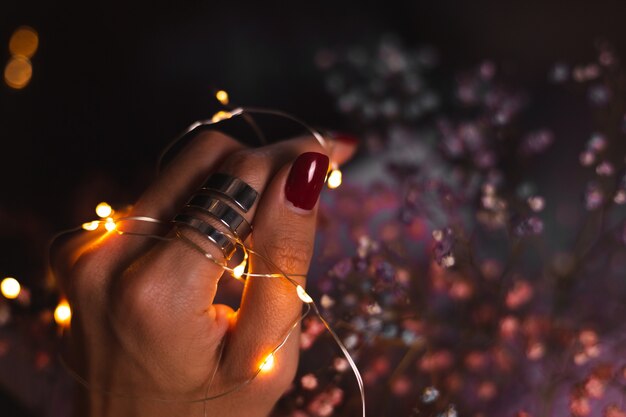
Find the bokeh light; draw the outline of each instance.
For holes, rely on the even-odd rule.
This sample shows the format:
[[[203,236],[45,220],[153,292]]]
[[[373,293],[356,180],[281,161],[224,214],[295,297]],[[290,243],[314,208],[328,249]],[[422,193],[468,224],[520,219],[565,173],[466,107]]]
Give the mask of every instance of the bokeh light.
[[[70,324],[72,314],[70,306],[67,300],[62,299],[59,303],[56,308],[54,312],[54,318],[57,325],[62,326],[66,326]]]
[[[21,56],[19,57],[29,58],[33,56],[37,50],[39,41],[38,35],[34,28],[26,26],[21,26],[15,30],[10,39],[9,46],[10,53],[15,57]]]
[[[267,372],[271,371],[274,367],[275,363],[275,357],[273,353],[269,353],[271,354],[267,355],[263,362],[262,362],[260,366],[260,370],[263,372]]]
[[[105,202],[102,202],[97,205],[95,210],[97,215],[101,218],[105,218],[110,217],[113,211],[112,208],[109,204]]]
[[[110,232],[116,229],[116,227],[117,227],[115,222],[111,217],[107,218],[104,225],[106,230]]]
[[[234,278],[239,279],[243,276],[245,269],[247,261],[244,259],[241,263],[234,268],[233,269],[233,274]]]
[[[216,92],[216,98],[221,104],[226,105],[229,103],[229,97],[227,92],[223,90],[220,90]]]
[[[4,76],[5,81],[8,86],[15,89],[22,89],[30,82],[32,75],[32,66],[28,58],[20,56],[16,56],[11,58],[5,67]]]
[[[327,180],[328,187],[332,189],[338,188],[341,185],[342,181],[342,173],[339,169],[335,169],[330,172],[330,173]]]
[[[93,231],[97,229],[100,223],[99,221],[90,221],[92,222],[87,222],[82,224],[82,228],[85,230],[89,231]]]
[[[19,283],[16,279],[11,277],[6,277],[8,278],[4,278],[0,284],[0,290],[5,298],[10,299],[14,299],[18,297],[21,291],[21,287]]]

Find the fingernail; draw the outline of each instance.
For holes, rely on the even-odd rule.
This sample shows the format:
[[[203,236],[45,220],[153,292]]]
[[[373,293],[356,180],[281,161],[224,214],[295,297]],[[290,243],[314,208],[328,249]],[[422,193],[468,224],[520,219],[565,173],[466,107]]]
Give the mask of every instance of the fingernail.
[[[358,144],[359,142],[358,138],[356,136],[346,133],[337,132],[333,132],[330,134],[330,138],[335,141],[343,143],[349,145],[353,146]]]
[[[328,168],[329,163],[329,159],[326,155],[315,152],[308,152],[300,155],[293,164],[285,185],[285,196],[295,207],[310,210],[315,206],[324,183]]]

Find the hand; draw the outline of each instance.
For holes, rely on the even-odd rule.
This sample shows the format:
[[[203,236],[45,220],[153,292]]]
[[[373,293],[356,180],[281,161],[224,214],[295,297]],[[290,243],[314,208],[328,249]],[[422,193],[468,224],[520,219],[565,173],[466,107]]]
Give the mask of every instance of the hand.
[[[275,357],[275,365],[271,372],[260,374],[247,385],[240,385],[251,377],[300,316],[302,307],[293,284],[282,278],[251,277],[247,279],[239,310],[235,313],[229,306],[212,304],[223,269],[176,237],[167,241],[96,231],[83,234],[65,243],[55,252],[53,262],[62,288],[73,308],[71,331],[73,365],[89,386],[79,407],[79,415],[102,416],[266,416],[292,381],[297,367],[299,333],[297,328]],[[306,275],[312,257],[318,197],[328,165],[328,155],[337,164],[343,163],[354,151],[354,145],[333,140],[330,149],[323,149],[312,137],[295,139],[256,149],[247,148],[230,137],[213,131],[199,134],[164,170],[130,210],[127,216],[146,216],[168,221],[181,211],[185,203],[211,173],[220,172],[240,178],[259,192],[256,203],[244,216],[255,228],[247,244],[288,274]],[[218,260],[223,258],[221,251],[195,230],[181,226],[179,232]],[[249,270],[253,273],[275,273],[276,269],[251,256]],[[239,386],[238,390],[205,403],[188,401],[225,392]],[[293,277],[304,288],[304,277]]]

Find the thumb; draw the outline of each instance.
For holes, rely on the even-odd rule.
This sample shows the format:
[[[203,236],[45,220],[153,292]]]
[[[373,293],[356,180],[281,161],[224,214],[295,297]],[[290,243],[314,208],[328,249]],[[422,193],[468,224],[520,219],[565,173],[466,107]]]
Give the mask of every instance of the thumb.
[[[274,178],[266,190],[259,204],[255,218],[252,247],[258,253],[272,262],[266,262],[258,256],[251,256],[250,272],[257,274],[265,274],[283,272],[303,287],[313,251],[316,225],[317,203],[329,167],[329,158],[324,154],[313,152],[302,153],[290,166],[283,167]],[[241,362],[241,358],[249,357],[251,362],[245,366],[251,373],[256,370],[268,354],[282,341],[301,315],[302,304],[297,294],[294,284],[283,278],[249,277],[246,282],[242,302],[233,334],[231,348],[240,351],[233,356]],[[276,370],[275,375],[284,379],[284,385],[288,386],[296,370],[299,339],[297,329],[275,357]]]

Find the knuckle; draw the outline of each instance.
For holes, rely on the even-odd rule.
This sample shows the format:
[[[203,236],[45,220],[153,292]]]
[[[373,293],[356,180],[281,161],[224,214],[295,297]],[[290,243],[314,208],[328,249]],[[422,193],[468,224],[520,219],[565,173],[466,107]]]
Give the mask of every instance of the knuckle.
[[[118,282],[113,291],[113,296],[116,299],[114,311],[116,318],[123,320],[135,319],[145,317],[151,317],[155,310],[154,306],[159,304],[158,296],[153,285],[150,285],[150,280],[144,278],[145,274],[142,272],[138,274],[132,268],[126,270],[122,273]]]
[[[220,168],[220,170],[229,172],[240,177],[253,186],[259,185],[263,182],[263,178],[271,171],[272,162],[270,153],[265,149],[242,149],[231,154]]]
[[[272,255],[270,259],[286,272],[291,273],[303,273],[307,270],[313,250],[313,242],[308,239],[290,236],[288,233],[283,233],[280,238],[273,239],[265,245],[268,253]]]

